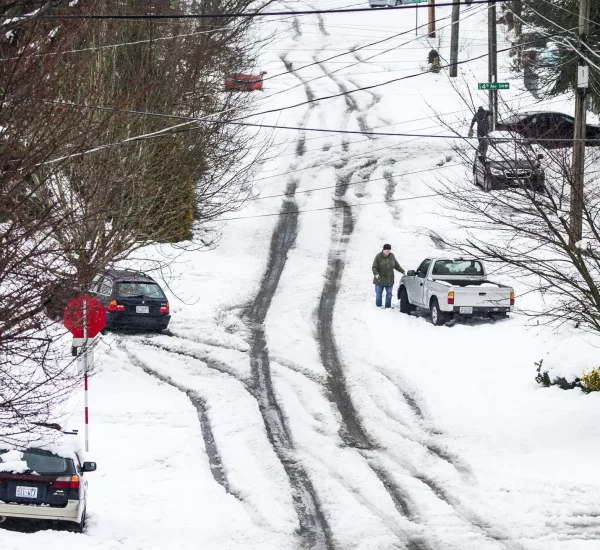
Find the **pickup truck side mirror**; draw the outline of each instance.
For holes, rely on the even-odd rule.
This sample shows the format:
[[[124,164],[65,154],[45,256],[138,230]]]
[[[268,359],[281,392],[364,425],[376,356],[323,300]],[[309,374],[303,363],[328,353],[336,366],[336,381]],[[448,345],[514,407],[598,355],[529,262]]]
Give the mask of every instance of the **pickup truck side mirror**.
[[[416,274],[415,270],[410,270],[405,274],[410,277],[414,277]]]
[[[97,467],[96,463],[94,462],[84,462],[82,466],[82,471],[85,472],[92,472],[96,471]]]

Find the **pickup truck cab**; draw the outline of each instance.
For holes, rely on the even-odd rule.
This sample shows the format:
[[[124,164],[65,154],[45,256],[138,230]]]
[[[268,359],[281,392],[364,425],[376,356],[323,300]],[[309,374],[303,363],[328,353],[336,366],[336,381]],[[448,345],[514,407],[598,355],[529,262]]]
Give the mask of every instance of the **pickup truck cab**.
[[[443,325],[457,315],[499,318],[506,317],[514,304],[515,296],[513,288],[488,280],[484,265],[481,261],[469,259],[426,258],[416,270],[410,270],[402,277],[398,291],[401,313],[409,314],[419,308],[430,310],[434,325]]]

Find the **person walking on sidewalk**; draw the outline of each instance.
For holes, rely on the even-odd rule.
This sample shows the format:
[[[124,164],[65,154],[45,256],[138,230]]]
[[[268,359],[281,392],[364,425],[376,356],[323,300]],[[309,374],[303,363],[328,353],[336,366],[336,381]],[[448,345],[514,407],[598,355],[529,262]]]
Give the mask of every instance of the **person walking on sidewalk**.
[[[386,293],[385,308],[391,308],[392,294],[392,290],[394,283],[394,270],[405,273],[404,269],[400,266],[391,250],[391,244],[384,244],[382,252],[377,254],[373,262],[372,269],[374,277],[373,283],[376,291],[376,306],[381,308],[383,290],[385,289]]]

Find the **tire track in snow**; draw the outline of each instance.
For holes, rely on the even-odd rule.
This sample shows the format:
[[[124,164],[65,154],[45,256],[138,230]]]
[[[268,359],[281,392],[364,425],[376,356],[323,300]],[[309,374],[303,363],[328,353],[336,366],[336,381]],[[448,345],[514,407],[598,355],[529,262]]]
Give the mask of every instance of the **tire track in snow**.
[[[370,131],[366,121],[366,117],[362,113],[355,98],[352,95],[348,94],[348,89],[332,72],[328,70],[324,63],[319,62],[316,55],[313,58],[321,69],[331,80],[338,88],[341,93],[346,94],[343,96],[346,104],[347,112],[355,115],[359,129],[364,132]],[[368,134],[367,136],[370,140],[374,139],[374,136]]]
[[[332,239],[324,285],[317,312],[317,326],[318,344],[322,363],[329,375],[328,387],[341,417],[340,436],[347,445],[357,449],[389,495],[398,513],[411,521],[415,522],[414,506],[410,505],[405,492],[400,489],[393,477],[372,454],[374,447],[356,412],[346,386],[345,369],[339,357],[333,331],[333,314],[345,264],[345,252],[350,238],[354,230],[354,220],[351,209],[344,197],[351,179],[364,168],[368,169],[362,176],[366,183],[370,175],[377,167],[376,159],[370,158],[357,168],[345,174],[340,172],[347,166],[347,160],[336,166],[336,186],[334,192],[334,205],[339,208],[332,211]],[[357,102],[351,95],[344,96],[348,118],[354,114],[361,129],[366,130],[366,119],[358,114],[360,110]],[[419,537],[409,538],[403,542],[408,550],[431,550],[430,546]],[[348,90],[320,63],[318,63],[323,72],[336,84],[343,94]],[[345,152],[349,151],[349,143],[346,143]],[[341,227],[341,231],[336,228]]]
[[[271,375],[270,358],[265,335],[264,322],[279,283],[290,249],[295,242],[298,230],[298,206],[295,198],[295,194],[299,181],[296,177],[289,181],[277,223],[272,235],[267,266],[257,295],[245,314],[250,334],[250,361],[254,384],[254,391],[270,442],[288,476],[293,492],[293,498],[300,525],[300,534],[304,547],[320,550],[327,550],[333,548],[328,525],[322,511],[311,481],[306,471],[295,455],[293,442],[284,416],[275,396]],[[305,152],[305,133],[300,131],[296,148],[296,157],[301,158]],[[311,103],[299,125],[305,126],[315,105]],[[312,91],[306,82],[298,76],[303,85],[308,99],[314,98]],[[284,56],[280,58],[288,71],[293,72],[293,65]],[[296,32],[300,34],[299,27]]]
[[[211,369],[232,377],[239,381],[246,389],[250,389],[248,387],[247,381],[237,375],[234,369],[230,368],[227,364],[213,358],[207,353],[199,350],[195,351],[189,351],[184,348],[175,346],[170,346],[156,342],[149,338],[134,339],[139,344],[151,347],[170,353],[195,359],[206,364],[207,368]]]
[[[311,482],[305,470],[295,457],[293,443],[283,414],[276,399],[271,378],[270,361],[265,335],[264,322],[284,268],[289,250],[295,241],[297,234],[298,217],[296,202],[293,197],[297,183],[292,183],[288,188],[290,197],[285,199],[278,222],[272,237],[267,268],[255,300],[246,314],[251,335],[250,340],[250,360],[254,379],[256,396],[265,424],[270,441],[290,480],[294,493],[293,497],[301,528],[300,534],[308,547],[318,549],[332,548],[328,527]]]
[[[212,475],[216,482],[223,486],[227,493],[242,501],[239,496],[232,492],[222,464],[221,456],[215,441],[209,417],[207,413],[205,404],[199,396],[194,392],[182,386],[169,377],[159,373],[147,365],[128,349],[126,345],[119,338],[116,345],[125,352],[132,364],[140,368],[145,372],[162,382],[175,388],[185,394],[196,409],[207,454]]]

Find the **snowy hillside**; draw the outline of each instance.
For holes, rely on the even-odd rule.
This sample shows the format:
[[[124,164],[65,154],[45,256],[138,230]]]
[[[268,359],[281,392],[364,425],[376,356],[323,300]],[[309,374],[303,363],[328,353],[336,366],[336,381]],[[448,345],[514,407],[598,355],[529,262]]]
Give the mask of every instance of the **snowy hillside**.
[[[597,343],[565,326],[559,334],[537,328],[517,312],[502,322],[460,321],[451,327],[434,327],[427,316],[375,308],[371,269],[373,258],[387,242],[405,270],[414,269],[426,256],[447,254],[436,237],[458,231],[443,217],[444,199],[430,196],[439,180],[473,177],[454,152],[448,129],[435,117],[436,113],[454,130],[466,135],[473,112],[456,91],[484,106],[488,96],[476,84],[487,79],[486,57],[463,64],[454,83],[444,74],[422,74],[432,47],[449,59],[450,8],[438,8],[438,39],[426,39],[426,10],[420,9],[418,34],[415,38],[415,10],[267,18],[260,22],[261,33],[275,35],[260,59],[266,82],[250,122],[296,128],[273,131],[274,149],[256,179],[256,199],[223,225],[223,240],[211,252],[150,251],[177,255],[168,279],[172,318],[169,335],[105,335],[98,370],[90,383],[91,459],[98,462],[98,472],[89,475],[88,531],[82,536],[53,530],[30,534],[0,530],[1,550],[77,548],[81,550],[255,549],[566,550],[600,549],[600,479],[596,473],[600,444],[600,395],[540,388],[534,381],[536,360],[567,374],[594,365]],[[460,61],[487,54],[487,5],[476,5],[462,9]],[[514,108],[532,107],[536,100],[522,87],[522,77],[508,71],[509,57],[500,54],[500,74],[513,85],[501,98]],[[289,10],[346,7],[341,0],[281,3]],[[73,403],[69,425],[79,425],[81,403]],[[430,137],[360,135],[366,131],[423,135]],[[518,302],[522,283],[501,275],[497,280],[515,286]],[[573,106],[561,98],[552,107],[568,111]],[[316,132],[310,129],[349,130],[357,133]],[[354,89],[379,84],[375,88],[344,95]],[[500,49],[509,44],[500,32]],[[390,37],[379,45],[360,47]]]

